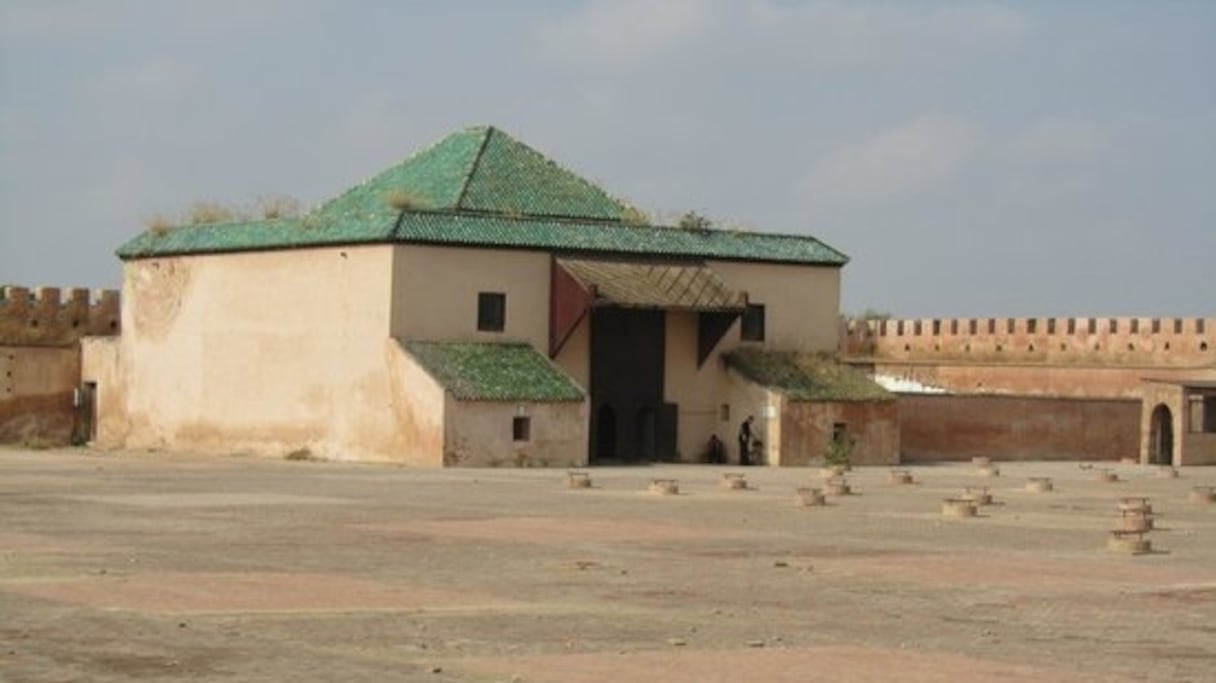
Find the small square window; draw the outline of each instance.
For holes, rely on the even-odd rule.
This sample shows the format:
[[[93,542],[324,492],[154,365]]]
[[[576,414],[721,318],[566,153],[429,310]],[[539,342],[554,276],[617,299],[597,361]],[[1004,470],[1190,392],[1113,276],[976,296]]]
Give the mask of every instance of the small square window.
[[[506,297],[504,293],[482,292],[478,294],[477,330],[483,331],[502,332],[505,327],[505,307]]]
[[[765,306],[758,304],[748,304],[742,316],[741,335],[742,339],[748,341],[764,341],[765,337]]]
[[[523,442],[530,441],[530,417],[524,416],[518,416],[513,418],[512,428],[513,432],[513,440],[517,442]]]

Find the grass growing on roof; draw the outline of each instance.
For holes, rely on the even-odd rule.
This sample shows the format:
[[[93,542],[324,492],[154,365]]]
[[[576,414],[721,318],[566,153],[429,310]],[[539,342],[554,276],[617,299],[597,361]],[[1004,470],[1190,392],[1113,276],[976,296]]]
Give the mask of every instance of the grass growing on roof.
[[[756,383],[779,390],[793,401],[893,401],[896,397],[861,372],[838,362],[831,353],[796,352],[741,348],[725,354],[728,365]]]

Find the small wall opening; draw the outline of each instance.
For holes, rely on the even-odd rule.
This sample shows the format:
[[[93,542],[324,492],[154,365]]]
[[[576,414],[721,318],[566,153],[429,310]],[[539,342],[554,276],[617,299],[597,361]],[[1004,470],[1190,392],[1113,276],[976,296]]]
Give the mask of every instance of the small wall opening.
[[[527,416],[517,416],[513,418],[512,425],[513,440],[517,442],[525,442],[530,441],[531,425],[531,419]]]
[[[1150,464],[1169,465],[1173,464],[1173,431],[1172,416],[1168,406],[1159,403],[1153,410],[1151,417],[1149,454]]]

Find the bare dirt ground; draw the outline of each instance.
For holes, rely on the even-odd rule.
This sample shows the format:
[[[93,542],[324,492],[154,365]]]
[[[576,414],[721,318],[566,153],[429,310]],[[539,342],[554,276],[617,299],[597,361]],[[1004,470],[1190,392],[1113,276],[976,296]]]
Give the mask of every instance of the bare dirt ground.
[[[1074,463],[1001,463],[1001,477],[983,480],[971,465],[912,466],[917,485],[889,484],[886,469],[861,469],[849,475],[858,495],[831,498],[822,509],[795,506],[794,488],[819,483],[818,469],[747,469],[751,491],[721,489],[720,475],[740,468],[677,466],[593,469],[594,489],[567,490],[564,470],[409,470],[387,466],[96,452],[0,450],[0,681],[499,681],[573,683],[592,681],[1216,681],[1216,507],[1188,501],[1192,486],[1216,484],[1216,468],[1193,468],[1170,480],[1140,466],[1113,465],[1123,481],[1109,485]],[[1147,495],[1157,514],[1152,554],[1126,557],[1104,549],[1120,496]],[[942,517],[941,503],[968,485],[989,485],[997,501],[971,520]],[[680,495],[646,494],[651,478],[678,478]],[[1056,491],[1032,494],[1023,487],[1028,476],[1053,476]]]

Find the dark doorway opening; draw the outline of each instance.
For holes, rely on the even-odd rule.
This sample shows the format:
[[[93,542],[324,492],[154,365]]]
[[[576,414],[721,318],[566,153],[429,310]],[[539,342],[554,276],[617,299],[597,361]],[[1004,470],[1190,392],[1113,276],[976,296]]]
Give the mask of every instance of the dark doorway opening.
[[[1159,404],[1154,408],[1151,418],[1149,453],[1149,460],[1151,464],[1166,465],[1171,465],[1173,461],[1173,428],[1171,412],[1165,404]]]
[[[659,310],[616,308],[607,307],[594,310],[591,319],[591,415],[590,460],[603,464],[608,461],[633,462],[674,459],[675,410],[664,405],[665,337],[666,312]]]

